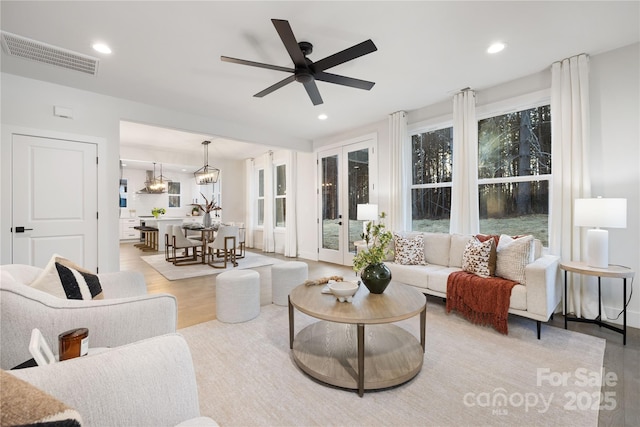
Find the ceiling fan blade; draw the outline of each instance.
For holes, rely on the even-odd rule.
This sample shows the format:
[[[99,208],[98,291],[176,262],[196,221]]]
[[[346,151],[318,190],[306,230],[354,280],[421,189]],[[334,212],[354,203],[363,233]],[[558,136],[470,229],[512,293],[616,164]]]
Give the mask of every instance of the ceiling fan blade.
[[[367,54],[377,51],[377,47],[370,39],[320,60],[314,63],[314,67],[316,71],[322,71]]]
[[[288,77],[273,85],[254,95],[254,97],[263,97],[284,86],[294,81],[295,81],[295,75],[292,75]]]
[[[251,66],[286,72],[294,72],[295,70],[291,68],[267,64],[251,61],[234,58],[225,56],[221,56],[221,60],[225,62],[235,63],[238,64]]]
[[[370,90],[375,84],[375,82],[372,82],[353,78],[329,73],[323,72],[316,72],[314,76],[316,80],[347,86],[361,89],[366,90]]]
[[[316,84],[315,81],[312,80],[304,84],[304,86],[314,106],[316,105],[323,104],[323,101]]]
[[[272,19],[272,22],[292,60],[294,64],[297,68],[306,68],[307,64],[306,60],[299,46],[288,21],[284,20]]]

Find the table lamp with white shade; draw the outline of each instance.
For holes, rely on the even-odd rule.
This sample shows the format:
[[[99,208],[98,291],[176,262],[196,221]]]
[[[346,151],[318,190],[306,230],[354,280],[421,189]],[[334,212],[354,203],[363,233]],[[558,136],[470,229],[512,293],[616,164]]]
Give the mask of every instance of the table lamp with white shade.
[[[365,241],[367,234],[367,224],[372,223],[378,219],[378,204],[357,204],[357,220],[363,221],[363,236],[365,236]]]
[[[608,231],[600,228],[626,228],[627,199],[618,198],[599,198],[576,199],[574,209],[574,225],[582,227],[595,227],[587,231],[587,264],[592,267],[599,268],[608,268]]]

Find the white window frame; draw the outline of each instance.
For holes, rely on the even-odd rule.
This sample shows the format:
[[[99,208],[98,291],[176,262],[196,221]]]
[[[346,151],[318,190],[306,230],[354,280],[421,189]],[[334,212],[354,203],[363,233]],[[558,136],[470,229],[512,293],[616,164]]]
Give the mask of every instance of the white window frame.
[[[482,120],[489,118],[539,107],[551,104],[550,94],[550,90],[542,90],[533,93],[511,98],[476,108],[476,119],[478,123]],[[490,178],[478,178],[478,192],[480,185],[524,182],[531,182],[548,181],[549,198],[548,203],[549,221],[551,220],[552,204],[553,199],[552,188],[552,173],[548,174],[510,177]],[[550,224],[548,225],[547,234],[551,229]],[[551,116],[553,121],[553,110]],[[553,152],[551,154],[553,163]],[[549,234],[546,239],[550,239]]]
[[[413,135],[430,132],[453,127],[453,119],[451,115],[446,115],[413,124],[407,126],[407,132],[408,136],[407,140],[408,148],[407,162],[408,164],[406,169],[408,174],[407,182],[409,183],[408,188],[408,194],[406,195],[407,205],[405,208],[410,213],[409,218],[409,227],[413,230],[412,197],[412,191],[415,189],[427,189],[452,187],[452,182],[417,184],[413,184],[412,143],[412,139]]]

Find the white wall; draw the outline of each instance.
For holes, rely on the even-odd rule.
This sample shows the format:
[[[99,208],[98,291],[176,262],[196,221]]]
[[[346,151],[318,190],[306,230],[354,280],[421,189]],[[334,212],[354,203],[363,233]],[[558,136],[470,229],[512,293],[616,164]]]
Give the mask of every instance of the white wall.
[[[635,289],[628,307],[628,323],[636,328],[640,327],[640,294],[638,284],[640,272],[640,74],[640,43],[591,57],[590,64],[591,138],[590,165],[593,196],[627,198],[627,229],[609,229],[609,263],[631,267],[636,273]],[[603,279],[602,283],[604,304],[608,317],[616,317],[622,307],[622,280]],[[617,322],[622,323],[622,315]]]
[[[5,201],[11,201],[11,131],[16,129],[42,131],[70,137],[78,137],[81,141],[83,136],[102,138],[103,142],[98,144],[98,152],[100,159],[98,170],[98,208],[101,214],[98,232],[98,264],[101,272],[119,270],[119,209],[117,203],[119,179],[119,133],[120,119],[206,134],[217,135],[281,147],[311,151],[311,142],[268,131],[253,129],[246,126],[147,105],[8,74],[0,73],[1,92],[2,130],[0,145],[1,178],[0,197]],[[9,231],[12,226],[11,209],[10,203],[3,202],[0,211],[0,264],[11,263],[11,235]],[[236,215],[244,210],[234,199],[235,195],[244,194],[244,181],[240,179],[230,179],[224,181],[230,188],[223,188],[222,193],[229,195],[229,215]],[[53,106],[63,106],[73,109],[74,120],[53,117]],[[232,168],[228,175],[236,175]],[[19,172],[14,178],[19,179]]]

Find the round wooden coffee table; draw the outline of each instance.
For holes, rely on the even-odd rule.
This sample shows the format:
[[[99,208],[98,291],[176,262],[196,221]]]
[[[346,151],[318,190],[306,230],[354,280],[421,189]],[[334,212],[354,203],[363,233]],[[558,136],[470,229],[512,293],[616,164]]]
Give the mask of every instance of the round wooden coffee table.
[[[301,285],[293,289],[289,296],[289,323],[290,345],[295,362],[305,373],[325,383],[344,388],[356,389],[361,397],[365,390],[381,389],[401,384],[413,378],[422,368],[425,346],[426,296],[409,286],[391,282],[383,294],[371,294],[364,285],[360,286],[351,303],[340,302],[331,294],[321,294],[322,286],[311,286]],[[391,323],[410,318],[420,314],[420,340],[404,329]],[[296,334],[294,324],[294,308],[308,315],[321,320],[306,327]],[[365,324],[369,326],[365,334]]]

